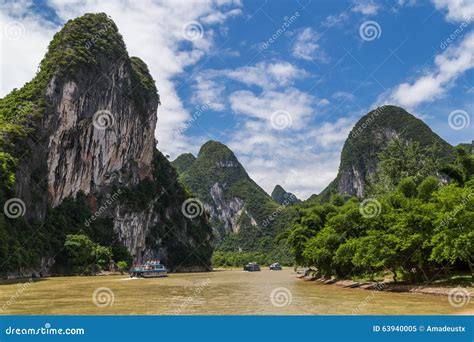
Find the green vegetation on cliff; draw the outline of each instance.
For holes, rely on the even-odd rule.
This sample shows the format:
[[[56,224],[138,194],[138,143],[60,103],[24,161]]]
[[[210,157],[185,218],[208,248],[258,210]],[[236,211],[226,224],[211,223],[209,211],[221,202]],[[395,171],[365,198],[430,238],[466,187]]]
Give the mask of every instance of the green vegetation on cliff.
[[[291,229],[282,235],[290,245],[299,264],[313,267],[318,276],[334,276],[342,278],[358,277],[362,276],[372,278],[380,272],[391,271],[395,280],[399,278],[415,281],[431,281],[440,275],[444,276],[454,271],[469,271],[473,275],[474,235],[474,173],[471,167],[474,160],[474,156],[465,150],[459,150],[456,159],[450,166],[458,166],[465,176],[462,183],[453,180],[453,184],[446,185],[433,176],[420,176],[418,164],[400,164],[398,160],[409,152],[417,151],[413,158],[425,164],[434,164],[433,156],[416,147],[416,143],[400,145],[400,141],[392,141],[380,155],[380,177],[372,193],[362,201],[354,197],[345,202],[333,197],[333,204],[314,204],[299,211],[299,217]],[[386,187],[387,178],[395,183],[395,188],[383,191],[377,190]]]
[[[390,141],[396,138],[406,142],[417,142],[421,149],[430,148],[443,163],[452,159],[453,154],[452,147],[435,133],[422,121],[400,107],[389,105],[384,105],[368,113],[359,120],[351,131],[344,145],[341,155],[341,160],[337,177],[320,195],[316,196],[317,200],[327,201],[335,193],[361,196],[356,193],[354,186],[360,182],[365,186],[371,176],[377,171],[379,164],[379,154],[383,151]]]
[[[221,237],[216,247],[216,257],[214,261],[214,265],[242,266],[240,260],[239,253],[255,253],[250,256],[264,255],[266,263],[278,261],[287,264],[292,263],[292,258],[284,242],[276,241],[275,237],[287,228],[295,212],[294,208],[284,206],[277,203],[261,188],[251,179],[232,151],[227,146],[215,141],[209,141],[202,146],[196,159],[190,154],[181,155],[172,163],[180,173],[180,180],[191,192],[211,209],[211,221],[214,229]],[[234,227],[238,231],[230,232],[219,215],[225,211],[229,212],[231,204],[236,206],[241,200],[243,204],[242,210],[234,216],[235,222]]]

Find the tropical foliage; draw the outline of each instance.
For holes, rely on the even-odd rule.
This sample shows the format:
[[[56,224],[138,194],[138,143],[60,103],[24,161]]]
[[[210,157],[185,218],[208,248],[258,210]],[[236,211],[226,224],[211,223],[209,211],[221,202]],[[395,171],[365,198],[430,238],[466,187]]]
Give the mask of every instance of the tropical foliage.
[[[473,272],[474,252],[474,208],[473,155],[461,147],[457,149],[457,159],[451,164],[440,167],[441,170],[457,168],[462,179],[453,178],[448,185],[444,176],[432,166],[439,166],[433,156],[415,144],[395,140],[389,144],[386,151],[380,154],[379,178],[374,182],[370,196],[363,201],[353,197],[341,204],[340,199],[326,204],[316,204],[299,210],[299,218],[283,236],[290,245],[298,263],[314,268],[319,275],[345,278],[362,276],[372,278],[380,272],[391,272],[395,281],[401,277],[414,281],[429,281],[442,274],[464,269]],[[401,158],[406,158],[404,163]]]

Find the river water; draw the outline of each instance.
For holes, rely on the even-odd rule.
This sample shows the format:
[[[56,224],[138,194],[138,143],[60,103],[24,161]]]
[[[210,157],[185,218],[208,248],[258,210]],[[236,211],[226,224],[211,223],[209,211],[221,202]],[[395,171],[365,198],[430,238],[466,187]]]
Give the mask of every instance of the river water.
[[[460,308],[451,307],[447,297],[407,293],[374,292],[360,289],[346,289],[331,285],[319,285],[309,281],[300,279],[289,269],[274,272],[266,270],[251,273],[234,270],[219,271],[204,273],[171,274],[166,278],[144,279],[132,279],[127,276],[57,277],[41,279],[32,283],[16,282],[5,282],[0,284],[0,314],[81,315],[89,314],[96,315],[122,314],[127,315],[171,315],[175,314],[186,315],[315,315],[360,314],[415,315],[454,314],[474,309],[472,303]]]

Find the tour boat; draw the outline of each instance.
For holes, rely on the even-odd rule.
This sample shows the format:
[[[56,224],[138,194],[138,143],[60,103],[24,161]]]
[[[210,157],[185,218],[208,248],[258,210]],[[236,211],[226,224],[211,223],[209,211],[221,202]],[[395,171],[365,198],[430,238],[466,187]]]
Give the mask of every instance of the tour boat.
[[[255,271],[260,271],[260,267],[257,263],[253,262],[251,262],[244,266],[244,271],[252,272]]]
[[[131,277],[153,278],[160,277],[167,277],[167,270],[165,266],[161,264],[159,260],[157,261],[148,261],[142,265],[135,265],[131,268],[129,272]]]
[[[277,262],[272,264],[271,264],[269,268],[270,270],[277,271],[282,270],[282,266],[278,263]]]

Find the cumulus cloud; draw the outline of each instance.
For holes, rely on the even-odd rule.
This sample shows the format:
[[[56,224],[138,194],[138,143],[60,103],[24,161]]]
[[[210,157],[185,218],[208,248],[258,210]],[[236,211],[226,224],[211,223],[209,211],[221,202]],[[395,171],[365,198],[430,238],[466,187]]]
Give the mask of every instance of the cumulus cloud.
[[[354,7],[351,8],[351,11],[358,13],[360,13],[367,16],[372,15],[376,15],[380,9],[381,7],[377,4],[372,1],[360,1],[360,0],[356,2],[355,3]]]
[[[296,80],[307,76],[307,73],[302,69],[296,67],[288,62],[282,61],[276,62],[261,62],[251,66],[244,66],[233,70],[227,69],[215,72],[214,75],[222,76],[239,81],[247,85],[255,85],[266,89],[280,87],[291,86]]]
[[[158,121],[156,135],[161,150],[174,156],[179,153],[193,150],[194,146],[187,137],[173,134],[190,118],[190,111],[184,107],[177,90],[183,85],[175,80],[177,76],[196,63],[206,55],[213,52],[216,32],[212,25],[221,24],[228,18],[237,16],[240,5],[239,1],[221,0],[214,2],[157,2],[148,0],[142,1],[97,1],[93,0],[75,1],[50,0],[47,4],[56,14],[62,23],[85,13],[104,12],[110,15],[117,25],[124,38],[130,55],[136,55],[144,60],[156,82],[162,99],[162,105],[158,111]],[[60,25],[36,14],[32,2],[22,0],[20,4],[1,3],[2,28],[15,20],[25,27],[25,35],[18,41],[2,41],[1,97],[14,87],[19,87],[34,76],[37,67],[55,31],[60,29]],[[199,22],[203,28],[202,39],[188,40],[183,33],[183,27],[190,22]]]
[[[447,10],[447,20],[459,22],[471,19],[471,21],[474,16],[474,1],[470,0],[432,0],[435,6],[439,10]]]
[[[310,95],[293,88],[289,88],[282,91],[274,91],[270,90],[257,94],[251,91],[245,90],[233,92],[229,98],[232,110],[236,113],[246,115],[252,118],[258,118],[267,121],[268,126],[271,126],[272,117],[276,111],[283,111],[289,113],[291,124],[291,129],[299,129],[303,127],[313,112],[314,98]]]
[[[257,86],[263,89],[273,89],[281,87],[292,87],[296,80],[307,76],[307,72],[287,62],[281,61],[275,61],[273,62],[260,62],[254,65],[245,66],[234,69],[222,69],[218,70],[212,69],[204,70],[194,77],[195,83],[193,87],[193,101],[197,104],[207,103],[214,111],[223,111],[226,107],[226,102],[225,85],[228,80],[234,80],[249,86]]]
[[[297,36],[294,44],[292,50],[292,55],[297,58],[309,61],[317,60],[323,62],[328,62],[328,58],[326,54],[321,50],[319,44],[316,43],[321,36],[311,28],[307,27],[300,32]]]
[[[277,183],[294,193],[300,198],[305,199],[314,193],[320,193],[336,176],[343,142],[347,137],[354,121],[347,119],[342,119],[335,122],[323,122],[315,127],[306,127],[294,135],[288,130],[276,132],[270,126],[267,121],[253,120],[248,120],[237,130],[228,143],[231,149],[234,150],[252,178],[269,193]]]
[[[435,100],[444,94],[449,88],[453,81],[464,72],[474,67],[474,32],[470,32],[458,46],[451,46],[442,53],[435,57],[435,68],[421,77],[412,82],[403,83],[394,88],[389,95],[389,101],[396,103],[409,108],[413,108],[424,102]]]

